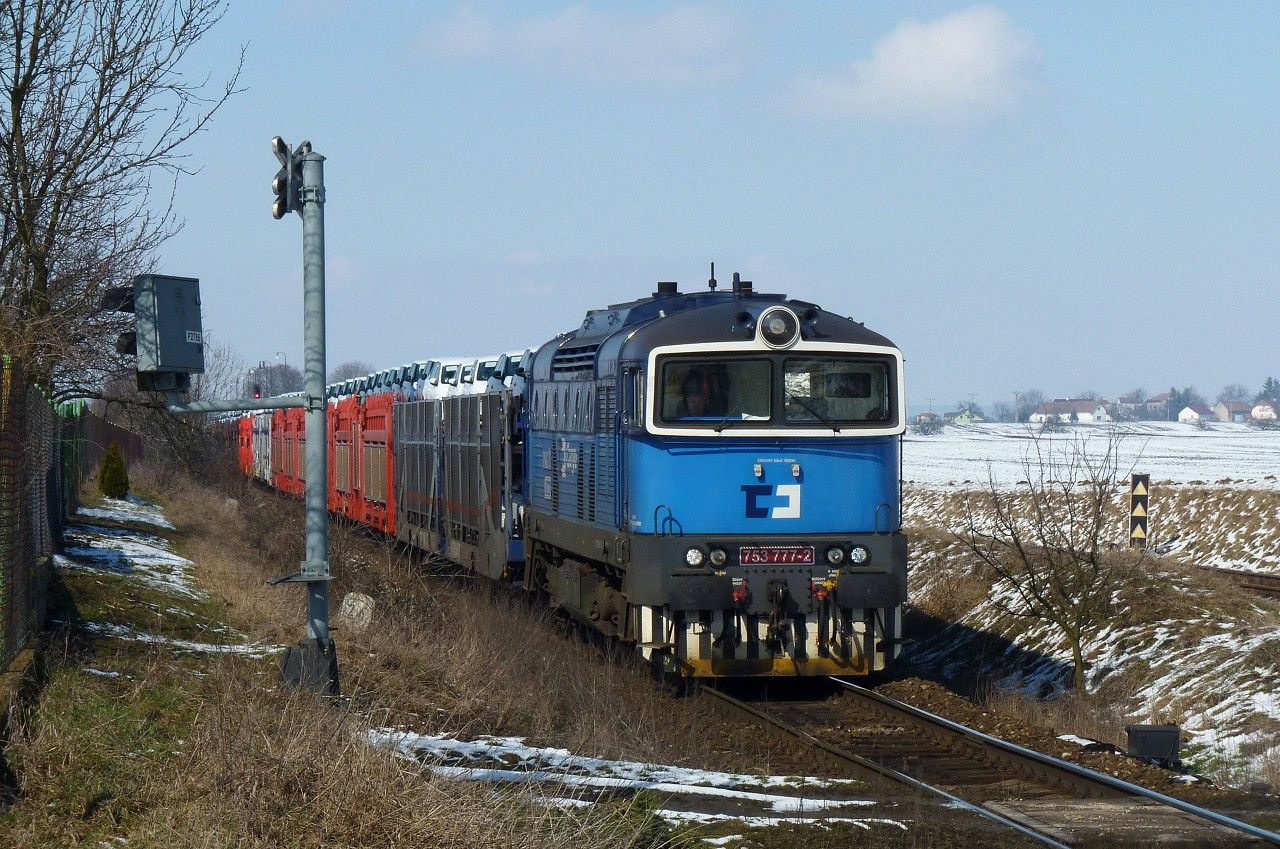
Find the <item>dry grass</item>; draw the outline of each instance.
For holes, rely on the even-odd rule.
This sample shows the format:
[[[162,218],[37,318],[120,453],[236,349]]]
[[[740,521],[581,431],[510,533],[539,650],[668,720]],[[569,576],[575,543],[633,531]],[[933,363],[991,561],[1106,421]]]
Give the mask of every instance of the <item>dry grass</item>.
[[[357,527],[335,522],[331,527],[332,602],[335,611],[343,595],[357,589],[376,600],[371,627],[359,634],[335,629],[345,692],[359,710],[383,723],[457,734],[511,734],[603,757],[649,758],[715,769],[757,769],[771,757],[765,743],[749,742],[700,712],[692,701],[674,697],[633,660],[602,661],[601,649],[568,632],[550,613],[484,581],[457,575],[451,567],[408,552]],[[300,587],[264,587],[264,581],[295,570],[302,555],[301,508],[297,501],[236,481],[230,495],[181,477],[163,477],[145,467],[134,474],[138,483],[164,500],[170,519],[184,531],[178,546],[196,563],[199,582],[225,604],[228,618],[255,639],[291,643],[299,637],[306,603]]]
[[[1048,700],[1030,697],[1011,690],[990,689],[978,699],[984,708],[1024,726],[1051,729],[1057,734],[1072,734],[1089,739],[1110,743],[1122,749],[1127,746],[1123,726],[1135,722],[1129,710],[1135,702],[1142,682],[1139,674],[1112,676],[1093,693],[1085,693],[1067,690]],[[1152,722],[1166,720],[1153,717]]]
[[[913,600],[913,605],[926,614],[946,622],[956,622],[988,599],[992,581],[981,578],[972,568],[962,565],[950,568],[947,572],[930,583],[927,591]]]
[[[440,846],[551,847],[571,845],[634,846],[646,833],[644,818],[638,823],[607,809],[560,811],[539,803],[529,788],[503,789],[438,779],[420,766],[363,744],[351,732],[360,721],[306,695],[272,693],[233,671],[215,677],[214,691],[206,702],[181,777],[190,814],[184,820],[201,825],[201,846],[246,845],[268,847],[295,845],[368,846]]]
[[[62,627],[46,660],[49,683],[30,712],[18,718],[5,753],[20,779],[18,802],[0,815],[0,846],[58,847],[126,838],[130,847],[501,846],[669,846],[670,830],[649,813],[644,799],[562,810],[535,797],[536,790],[454,782],[367,744],[354,732],[374,725],[400,724],[453,734],[517,733],[600,755],[646,756],[725,767],[727,758],[714,750],[690,702],[673,698],[628,663],[606,664],[590,646],[560,634],[543,613],[471,579],[430,579],[403,551],[344,526],[332,535],[336,598],[354,586],[378,599],[374,622],[362,635],[337,634],[348,703],[344,709],[277,686],[277,672],[263,661],[181,655],[157,646],[92,638],[76,627]],[[171,535],[180,552],[196,561],[196,578],[211,600],[186,604],[182,622],[227,622],[256,640],[292,642],[300,636],[305,601],[298,587],[267,588],[264,581],[284,573],[301,557],[301,509],[296,503],[235,482],[231,496],[187,479],[141,468],[135,472],[135,488],[162,501],[180,532]],[[132,598],[140,588],[78,571],[64,576],[62,619],[111,619],[139,607]],[[86,664],[120,674],[110,679],[82,671]],[[160,621],[133,622],[125,623],[163,631]],[[750,750],[729,756],[749,760]]]
[[[638,804],[559,810],[538,799],[534,787],[509,789],[447,781],[416,764],[362,743],[352,732],[359,720],[310,695],[274,688],[274,675],[257,665],[226,659],[198,676],[161,650],[146,648],[113,660],[131,676],[120,684],[77,674],[75,655],[59,658],[49,687],[34,711],[19,720],[8,751],[23,776],[19,804],[0,817],[0,846],[59,847],[85,842],[101,846],[121,837],[134,847],[361,847],[404,846],[459,847],[656,846],[665,844],[668,831]]]

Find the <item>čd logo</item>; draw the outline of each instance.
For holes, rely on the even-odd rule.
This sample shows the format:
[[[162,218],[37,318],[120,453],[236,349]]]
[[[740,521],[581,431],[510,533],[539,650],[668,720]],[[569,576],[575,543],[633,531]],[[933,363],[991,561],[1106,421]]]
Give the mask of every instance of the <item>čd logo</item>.
[[[745,494],[745,518],[793,519],[800,518],[801,502],[801,484],[789,484],[787,485],[744,485],[740,487]]]

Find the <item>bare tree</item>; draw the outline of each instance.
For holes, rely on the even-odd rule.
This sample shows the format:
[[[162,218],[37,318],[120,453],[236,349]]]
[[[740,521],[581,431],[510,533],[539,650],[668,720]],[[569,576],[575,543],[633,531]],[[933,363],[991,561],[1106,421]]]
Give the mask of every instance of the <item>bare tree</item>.
[[[149,443],[164,446],[159,455],[173,460],[190,471],[208,471],[223,453],[218,448],[214,422],[234,417],[227,414],[173,414],[168,411],[165,399],[157,394],[137,391],[133,373],[123,373],[108,380],[99,393],[95,392],[103,416],[140,434]],[[188,400],[222,399],[236,396],[244,373],[243,363],[233,347],[206,335],[204,374],[193,375]]]
[[[1237,402],[1242,403],[1251,401],[1253,396],[1249,389],[1245,385],[1235,383],[1225,385],[1216,397],[1216,401],[1221,403],[1230,402]]]
[[[966,498],[964,521],[956,537],[993,578],[993,602],[1008,615],[1051,625],[1072,652],[1074,689],[1084,693],[1087,667],[1086,647],[1112,617],[1112,599],[1132,571],[1136,558],[1113,548],[1117,525],[1123,516],[1115,508],[1124,488],[1119,466],[1120,435],[1112,429],[1105,438],[1058,440],[1034,437],[1023,464],[1024,483],[1015,488],[999,487],[992,471],[986,488]]]
[[[1099,391],[1090,389],[1088,390],[1084,390],[1076,394],[1073,398],[1080,400],[1089,400],[1100,401],[1103,397]]]
[[[115,334],[126,324],[126,316],[99,311],[103,291],[151,268],[154,250],[177,230],[170,194],[154,204],[152,178],[159,170],[175,178],[188,169],[180,150],[235,91],[244,51],[226,82],[210,90],[207,79],[190,79],[179,70],[185,56],[224,15],[224,0],[9,0],[0,16],[0,89],[6,105],[0,115],[0,349],[25,359],[40,382],[69,381],[85,388],[118,371],[123,362],[112,353]]]
[[[995,402],[992,407],[992,414],[998,422],[1010,422],[1014,421],[1014,412],[1013,408],[1009,403],[1003,402]]]
[[[1045,400],[1044,392],[1033,387],[1014,393],[1017,400],[1017,407],[1015,411],[1016,421],[1028,421],[1029,417]]]
[[[193,375],[191,389],[188,396],[189,400],[209,400],[228,399],[236,397],[241,390],[243,376],[245,372],[244,364],[237,351],[228,343],[220,343],[207,334],[205,348],[205,371],[201,374]]]
[[[1141,404],[1147,399],[1146,390],[1142,387],[1137,387],[1121,395],[1119,401],[1129,404]]]
[[[334,383],[352,378],[363,377],[373,372],[375,368],[372,364],[361,360],[351,360],[342,363],[332,369],[328,378],[329,383]]]
[[[261,364],[250,370],[244,380],[243,393],[248,396],[256,389],[266,396],[274,396],[287,393],[303,391],[305,384],[305,377],[299,369],[287,363]]]

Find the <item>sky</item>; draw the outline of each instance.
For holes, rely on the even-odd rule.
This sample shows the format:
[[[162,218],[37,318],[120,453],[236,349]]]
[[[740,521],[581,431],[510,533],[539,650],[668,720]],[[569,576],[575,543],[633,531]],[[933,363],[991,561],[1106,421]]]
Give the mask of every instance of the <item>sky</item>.
[[[160,250],[156,271],[201,278],[205,327],[247,361],[301,361],[301,220],[270,218],[273,135],[325,154],[329,367],[356,358],[384,367],[418,359],[530,348],[578,324],[586,310],[643,296],[660,280],[678,280],[683,291],[705,286],[712,260],[722,282],[738,271],[760,291],[785,293],[864,322],[904,350],[911,409],[1003,400],[1031,386],[1052,397],[1193,385],[1211,399],[1228,382],[1256,389],[1279,369],[1277,273],[1280,268],[1280,7],[1270,3],[548,3],[232,2],[221,24],[186,59],[188,75],[224,80],[245,47],[242,89],[186,149],[192,173],[176,184],[175,209],[185,228]]]

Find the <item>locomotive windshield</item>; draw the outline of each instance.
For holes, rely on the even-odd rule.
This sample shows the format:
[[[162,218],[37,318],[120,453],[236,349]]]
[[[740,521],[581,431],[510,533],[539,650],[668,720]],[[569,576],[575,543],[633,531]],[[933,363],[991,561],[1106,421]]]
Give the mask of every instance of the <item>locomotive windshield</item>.
[[[662,423],[715,429],[781,427],[802,429],[851,427],[874,425],[883,426],[896,418],[895,370],[892,361],[884,357],[794,356],[781,355],[708,358],[664,358],[660,363],[657,412]]]
[[[785,420],[787,424],[851,424],[884,423],[892,418],[894,408],[889,369],[885,362],[838,359],[787,358],[784,365]]]
[[[714,425],[726,420],[749,421],[767,421],[771,419],[771,364],[768,359],[694,360],[681,360],[665,362],[662,371],[662,399],[660,408],[664,421]]]

